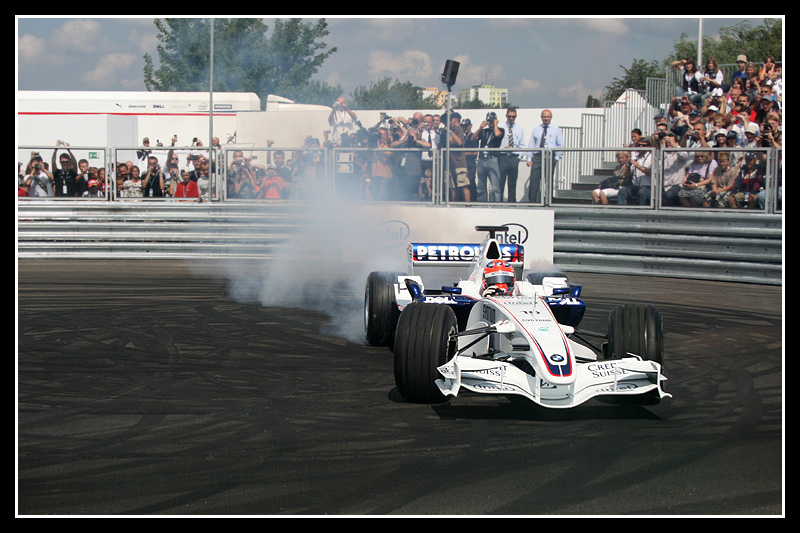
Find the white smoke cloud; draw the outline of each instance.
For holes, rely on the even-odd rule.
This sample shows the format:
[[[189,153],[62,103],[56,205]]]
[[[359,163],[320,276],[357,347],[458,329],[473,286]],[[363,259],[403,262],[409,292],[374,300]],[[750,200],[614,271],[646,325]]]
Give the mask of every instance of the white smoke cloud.
[[[297,220],[302,221],[275,253],[259,261],[247,260],[225,259],[222,264],[229,287],[229,296],[238,301],[256,301],[267,307],[302,309],[325,315],[329,320],[321,325],[321,331],[357,343],[364,343],[363,301],[366,278],[373,270],[404,271],[403,253],[396,250],[392,253],[382,252],[374,236],[374,225],[355,210],[314,204],[296,211]]]

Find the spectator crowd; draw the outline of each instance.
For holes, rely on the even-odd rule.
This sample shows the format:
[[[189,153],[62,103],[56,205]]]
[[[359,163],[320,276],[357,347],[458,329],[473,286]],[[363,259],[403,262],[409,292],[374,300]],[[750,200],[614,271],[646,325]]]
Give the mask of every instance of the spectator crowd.
[[[681,82],[666,112],[655,116],[652,133],[645,135],[639,128],[632,131],[630,149],[617,152],[617,164],[612,176],[602,181],[592,193],[593,203],[650,204],[652,194],[654,159],[659,157],[661,172],[661,206],[740,208],[765,208],[768,152],[765,148],[779,149],[778,154],[782,154],[782,116],[784,101],[782,67],[768,56],[760,67],[741,54],[737,59],[737,69],[726,81],[715,58],[709,58],[701,71],[690,57],[671,63],[679,73]],[[778,163],[777,201],[782,202],[782,160],[779,156]]]
[[[18,195],[31,197],[164,198],[199,201],[209,197],[212,175],[224,175],[224,196],[231,199],[325,198],[328,193],[325,154],[331,148],[354,148],[345,170],[333,168],[333,190],[343,198],[382,201],[430,201],[434,194],[433,152],[449,147],[446,163],[449,200],[471,202],[516,202],[520,169],[530,168],[528,195],[518,201],[540,202],[541,149],[553,150],[552,172],[564,154],[556,150],[564,145],[563,136],[550,110],[541,112],[541,123],[528,134],[517,122],[517,108],[506,109],[504,120],[491,110],[479,125],[455,112],[440,114],[418,112],[409,117],[394,117],[382,112],[377,123],[365,128],[342,96],[334,102],[322,140],[310,135],[299,150],[275,150],[270,140],[264,150],[239,150],[234,144],[223,148],[216,137],[208,149],[196,138],[188,150],[179,148],[175,137],[169,147],[152,147],[145,137],[134,161],[118,161],[111,177],[104,166],[92,167],[86,159],[76,160],[67,142],[58,141],[49,159],[34,151],[26,165],[18,164]],[[691,58],[673,62],[681,81],[667,110],[655,117],[652,132],[631,131],[631,143],[617,152],[613,175],[599,183],[590,196],[595,204],[650,204],[655,183],[661,184],[660,198],[663,206],[747,208],[764,208],[767,151],[760,148],[782,148],[783,68],[768,56],[760,66],[739,55],[736,72],[726,80],[712,56],[700,70]],[[661,180],[654,180],[655,161],[659,161]],[[778,200],[782,202],[782,182],[777,184]]]

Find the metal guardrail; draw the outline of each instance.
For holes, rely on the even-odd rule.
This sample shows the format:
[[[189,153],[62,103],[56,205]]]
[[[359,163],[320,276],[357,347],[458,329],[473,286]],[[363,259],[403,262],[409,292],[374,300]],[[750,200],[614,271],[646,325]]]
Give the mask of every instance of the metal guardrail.
[[[177,205],[163,202],[139,203],[25,201],[17,204],[17,250],[19,258],[124,258],[145,259],[286,258],[302,249],[305,260],[326,256],[337,247],[337,237],[316,218],[314,205],[287,201],[202,203]],[[778,285],[782,284],[783,216],[774,214],[691,210],[664,211],[551,206],[555,214],[554,261],[556,266],[567,272],[598,272],[649,275]]]
[[[670,277],[778,285],[782,285],[783,269],[783,219],[777,214],[708,211],[645,211],[621,209],[607,211],[583,208],[555,208],[554,262],[565,271],[653,275]]]

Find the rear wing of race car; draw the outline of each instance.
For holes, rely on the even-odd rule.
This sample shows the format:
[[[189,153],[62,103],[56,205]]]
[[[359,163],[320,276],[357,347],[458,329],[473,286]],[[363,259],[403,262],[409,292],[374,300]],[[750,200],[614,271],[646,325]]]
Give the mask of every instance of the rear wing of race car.
[[[521,270],[524,264],[524,247],[519,244],[505,244],[498,242],[494,235],[498,232],[504,232],[509,229],[505,226],[477,226],[476,231],[489,231],[489,235],[481,244],[463,243],[409,243],[408,248],[408,264],[409,270],[413,275],[415,267],[450,266],[473,266],[477,263],[501,259],[509,263],[517,270]]]

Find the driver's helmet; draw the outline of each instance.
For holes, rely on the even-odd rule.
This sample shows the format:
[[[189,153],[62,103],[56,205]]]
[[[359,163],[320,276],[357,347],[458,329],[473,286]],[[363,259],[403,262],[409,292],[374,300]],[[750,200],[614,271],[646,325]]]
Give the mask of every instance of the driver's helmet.
[[[515,273],[513,267],[507,262],[500,260],[495,260],[488,263],[484,269],[481,290],[482,293],[490,288],[494,288],[494,294],[499,294],[508,295],[512,293],[516,279]]]

